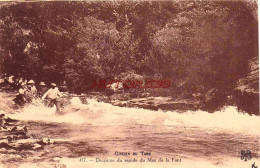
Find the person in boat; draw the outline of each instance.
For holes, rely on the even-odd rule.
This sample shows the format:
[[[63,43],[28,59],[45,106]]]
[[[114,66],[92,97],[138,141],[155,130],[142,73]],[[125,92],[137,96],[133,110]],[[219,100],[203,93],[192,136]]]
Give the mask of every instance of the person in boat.
[[[51,88],[42,96],[42,100],[44,100],[46,98],[50,100],[49,107],[53,107],[53,105],[55,105],[57,110],[57,113],[60,114],[60,109],[59,104],[57,100],[58,99],[61,97],[62,97],[62,93],[59,90],[56,84],[55,83],[51,83]]]
[[[18,80],[17,85],[18,88],[21,88],[23,83],[23,78],[21,76]]]
[[[32,81],[31,84],[32,88],[31,86],[31,90],[35,98],[37,95],[37,90],[35,84],[33,80],[30,81]]]
[[[15,99],[14,100],[15,103],[21,106],[25,104],[26,103],[25,94],[25,89],[26,91],[25,87],[25,83],[22,83],[20,89],[18,90],[18,94],[17,94]]]
[[[45,84],[44,82],[40,82],[39,84],[38,91],[38,97],[41,98],[44,94],[45,93],[46,93],[48,89]]]
[[[15,80],[13,79],[15,79],[13,75],[12,75],[8,77],[8,80],[9,88],[14,88],[15,82]]]
[[[31,102],[33,102],[31,101],[37,97],[37,90],[34,84],[36,83],[32,80],[30,80],[27,84],[27,88],[25,92],[26,101],[30,103]]]

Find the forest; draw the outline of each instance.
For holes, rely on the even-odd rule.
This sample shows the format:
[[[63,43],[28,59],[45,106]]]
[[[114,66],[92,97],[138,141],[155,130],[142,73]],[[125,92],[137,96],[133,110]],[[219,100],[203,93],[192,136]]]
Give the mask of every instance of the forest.
[[[65,81],[69,91],[73,92],[77,91],[84,92],[88,91],[93,81],[97,79],[105,79],[109,80],[122,77],[126,74],[136,74],[146,79],[169,79],[173,81],[169,94],[192,93],[198,92],[205,93],[214,87],[227,95],[234,89],[239,79],[244,77],[249,73],[248,60],[258,56],[258,30],[257,3],[253,1],[121,1],[93,2],[75,1],[73,2],[0,2],[0,72],[35,80],[61,83]]]

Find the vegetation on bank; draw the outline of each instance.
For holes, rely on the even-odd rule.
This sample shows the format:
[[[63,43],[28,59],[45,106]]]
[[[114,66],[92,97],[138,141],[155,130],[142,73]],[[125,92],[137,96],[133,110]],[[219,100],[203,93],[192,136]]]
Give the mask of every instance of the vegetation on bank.
[[[174,82],[169,90],[150,90],[150,92],[161,92],[167,95],[174,95],[184,97],[188,97],[195,93],[200,93],[204,95],[215,88],[219,100],[233,93],[239,79],[245,77],[249,71],[248,61],[258,55],[258,32],[257,3],[253,1],[128,1],[111,2],[40,2],[34,3],[0,2],[0,65],[2,73],[7,73],[32,79],[59,83],[66,82],[69,91],[73,92],[77,91],[82,92],[88,91],[93,81],[97,79],[114,79],[130,73],[137,74],[147,79],[170,79]],[[217,108],[223,103],[219,103]]]

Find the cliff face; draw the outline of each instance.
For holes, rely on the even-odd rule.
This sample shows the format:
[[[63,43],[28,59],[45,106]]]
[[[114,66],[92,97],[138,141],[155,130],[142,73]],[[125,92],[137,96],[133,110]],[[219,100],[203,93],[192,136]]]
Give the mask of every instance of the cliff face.
[[[247,76],[241,79],[237,82],[237,86],[235,89],[234,99],[236,104],[240,110],[248,112],[250,114],[254,114],[259,115],[259,61],[258,57],[253,57],[249,62],[250,71],[249,72]]]
[[[255,94],[259,94],[259,62],[258,57],[254,57],[253,59],[249,60],[249,63],[250,71],[247,76],[239,80],[237,84],[236,90],[240,90],[242,92],[250,92]]]

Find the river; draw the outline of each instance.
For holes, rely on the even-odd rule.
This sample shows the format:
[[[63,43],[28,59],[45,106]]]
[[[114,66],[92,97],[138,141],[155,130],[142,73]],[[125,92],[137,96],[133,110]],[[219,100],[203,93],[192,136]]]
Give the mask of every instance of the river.
[[[54,144],[46,145],[43,150],[31,151],[0,151],[0,167],[18,167],[22,168],[35,167],[61,167],[66,165],[66,167],[82,167],[86,168],[99,167],[150,167],[193,167],[218,167],[251,168],[254,161],[256,166],[260,167],[260,127],[259,116],[250,115],[238,112],[236,107],[228,106],[219,111],[213,113],[209,113],[205,111],[188,111],[181,113],[174,111],[155,111],[139,108],[118,107],[107,103],[97,101],[93,99],[89,99],[87,104],[82,104],[79,98],[72,98],[70,104],[64,109],[65,115],[61,116],[55,115],[55,108],[48,108],[41,105],[29,105],[22,109],[12,110],[8,109],[8,94],[1,93],[1,110],[6,113],[9,117],[21,120],[24,125],[27,125],[29,132],[33,137],[38,138],[47,137],[54,140]],[[245,161],[241,160],[241,150],[250,150],[252,153],[252,159]],[[118,158],[122,159],[122,162],[118,162]],[[141,159],[146,160],[141,163]]]

